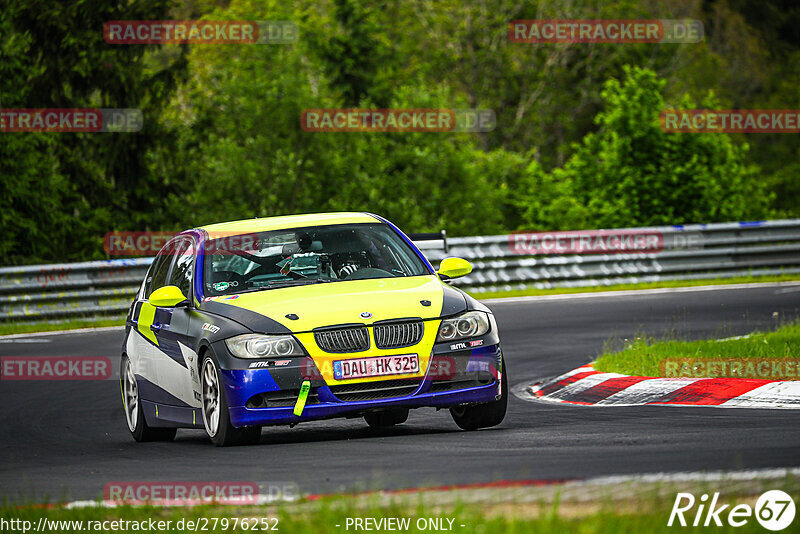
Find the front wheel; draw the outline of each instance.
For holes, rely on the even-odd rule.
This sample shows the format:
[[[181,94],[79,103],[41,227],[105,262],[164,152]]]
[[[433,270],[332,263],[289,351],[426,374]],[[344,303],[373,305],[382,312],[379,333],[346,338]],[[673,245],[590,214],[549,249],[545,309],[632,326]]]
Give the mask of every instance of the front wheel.
[[[120,383],[127,424],[133,437],[137,442],[160,441],[171,441],[176,436],[177,428],[158,428],[150,427],[146,422],[135,376],[131,362],[127,356],[123,356],[120,371]]]
[[[217,446],[228,446],[233,445],[256,444],[260,441],[261,426],[238,428],[233,427],[230,419],[226,397],[222,388],[222,383],[219,371],[216,364],[211,356],[207,355],[203,361],[201,374],[202,390],[202,412],[205,429],[211,440]]]
[[[464,430],[473,430],[495,426],[502,422],[506,414],[508,399],[508,388],[507,369],[503,358],[501,365],[501,398],[488,403],[470,406],[456,406],[449,409],[456,424]]]

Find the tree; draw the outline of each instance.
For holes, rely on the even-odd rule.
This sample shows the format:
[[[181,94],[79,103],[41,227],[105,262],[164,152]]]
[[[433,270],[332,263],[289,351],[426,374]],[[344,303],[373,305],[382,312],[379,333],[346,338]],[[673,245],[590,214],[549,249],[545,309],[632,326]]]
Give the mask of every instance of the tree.
[[[386,107],[391,99],[392,93],[392,84],[391,77],[395,59],[391,47],[382,36],[381,25],[376,22],[376,8],[365,7],[366,2],[362,0],[334,0],[333,20],[325,25],[325,31],[305,34],[315,52],[320,58],[332,88],[341,92],[344,106],[357,108],[365,99],[379,107]]]
[[[166,177],[147,173],[146,157],[150,148],[168,146],[171,139],[154,120],[185,66],[181,47],[111,46],[104,41],[102,29],[107,20],[166,19],[173,0],[139,0],[114,4],[99,0],[74,0],[67,2],[0,0],[3,45],[0,63],[0,101],[5,108],[137,108],[144,111],[145,129],[138,133],[81,133],[45,134],[25,133],[5,134],[2,180],[13,193],[7,215],[15,243],[5,262],[11,263],[74,259],[102,258],[102,236],[113,229],[145,229],[144,224],[158,225],[165,193],[178,187]],[[49,237],[47,246],[40,246],[36,235],[42,231]]]
[[[609,79],[603,88],[604,109],[596,116],[597,132],[588,134],[575,148],[575,152],[563,168],[555,169],[546,183],[561,187],[559,197],[572,196],[587,214],[584,224],[597,227],[613,227],[659,225],[753,219],[765,216],[770,199],[753,166],[746,162],[747,144],[737,145],[730,135],[722,133],[666,133],[659,125],[659,113],[666,108],[662,93],[665,83],[651,70],[634,67],[624,67],[624,81]],[[686,96],[674,108],[719,108],[713,94],[709,94],[698,107]],[[575,213],[574,202],[567,202],[564,213],[550,215],[555,223],[569,212]],[[537,191],[529,191],[531,197]]]

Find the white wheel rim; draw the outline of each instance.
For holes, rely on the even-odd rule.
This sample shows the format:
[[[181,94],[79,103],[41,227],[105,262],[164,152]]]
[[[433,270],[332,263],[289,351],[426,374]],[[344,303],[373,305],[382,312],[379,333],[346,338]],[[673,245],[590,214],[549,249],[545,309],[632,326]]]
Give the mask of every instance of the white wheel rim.
[[[135,431],[138,420],[138,386],[132,368],[130,361],[126,359],[125,367],[123,377],[123,397],[127,423],[131,432]]]
[[[206,430],[210,437],[214,437],[218,431],[220,412],[220,392],[216,369],[213,362],[210,358],[205,361],[203,366],[202,379],[203,403],[203,419]]]

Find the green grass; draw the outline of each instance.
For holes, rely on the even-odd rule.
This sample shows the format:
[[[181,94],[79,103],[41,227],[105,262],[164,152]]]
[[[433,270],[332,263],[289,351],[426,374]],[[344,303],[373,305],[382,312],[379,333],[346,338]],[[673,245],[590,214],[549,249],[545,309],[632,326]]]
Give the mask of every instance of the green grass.
[[[97,319],[86,318],[84,319],[72,319],[57,323],[41,322],[18,322],[0,323],[0,335],[4,335],[41,332],[68,330],[84,328],[96,328],[114,326],[124,326],[125,322],[125,316],[120,317]]]
[[[199,506],[188,508],[133,507],[76,509],[29,507],[0,507],[0,519],[30,521],[34,529],[41,517],[58,521],[83,521],[85,533],[87,521],[138,520],[170,521],[171,525],[158,532],[195,532],[186,522],[199,520],[207,529],[199,528],[200,532],[251,532],[255,530],[241,528],[241,518],[247,518],[249,523],[266,519],[266,524],[274,526],[277,517],[277,532],[286,534],[339,533],[365,532],[346,527],[348,518],[408,518],[410,528],[396,532],[438,532],[416,528],[418,519],[430,519],[452,519],[452,532],[460,534],[529,533],[571,533],[590,534],[632,532],[652,533],[697,532],[764,532],[753,517],[744,527],[736,528],[730,526],[698,528],[667,527],[667,523],[675,493],[669,497],[561,503],[520,503],[456,505],[434,505],[421,495],[413,502],[380,503],[376,498],[366,505],[353,499],[339,497],[318,502],[275,506],[243,507]],[[755,496],[749,495],[743,497],[725,496],[721,502],[754,504]],[[56,529],[51,526],[45,532],[77,532],[77,528],[64,525]],[[784,532],[798,532],[798,520]],[[4,529],[3,532],[23,532],[15,529]],[[799,494],[793,491],[792,495],[797,503]],[[222,529],[224,517],[228,528]],[[179,521],[183,521],[183,528],[177,528]],[[236,519],[239,528],[232,528]],[[130,528],[122,532],[135,532]],[[257,532],[273,532],[261,529]],[[217,528],[213,529],[215,517]]]
[[[648,289],[718,285],[796,281],[800,280],[800,274],[786,274],[782,275],[762,276],[754,276],[697,280],[676,280],[634,284],[625,284],[572,288],[558,288],[538,289],[534,287],[519,290],[503,291],[475,292],[468,291],[472,296],[479,299],[502,298],[526,296],[534,296],[581,293]]]
[[[640,376],[665,376],[661,364],[664,359],[686,358],[704,360],[748,359],[752,360],[775,359],[796,361],[800,356],[800,324],[787,324],[772,332],[755,332],[744,338],[724,340],[701,340],[695,341],[669,340],[658,340],[643,336],[638,337],[627,343],[624,349],[613,353],[609,347],[597,360],[594,366],[598,371]]]

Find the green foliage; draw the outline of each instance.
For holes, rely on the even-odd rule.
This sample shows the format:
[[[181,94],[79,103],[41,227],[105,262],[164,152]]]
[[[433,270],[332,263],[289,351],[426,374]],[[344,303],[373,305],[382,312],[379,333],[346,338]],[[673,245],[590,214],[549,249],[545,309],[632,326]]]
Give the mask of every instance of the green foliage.
[[[330,81],[331,87],[342,93],[342,101],[345,106],[356,107],[368,100],[380,107],[387,107],[391,99],[391,72],[395,60],[390,46],[381,39],[382,27],[376,20],[377,6],[367,7],[365,3],[355,0],[334,0],[333,19],[325,24],[323,31],[304,34],[317,54]]]
[[[0,83],[0,102],[4,108],[140,108],[144,111],[146,127],[140,134],[64,134],[4,133],[0,145],[1,181],[8,194],[3,201],[3,230],[0,240],[4,263],[30,263],[35,261],[102,258],[102,235],[115,228],[171,222],[151,215],[160,212],[160,191],[169,190],[169,181],[145,172],[144,163],[149,148],[171,143],[153,121],[182,67],[179,55],[155,68],[150,65],[163,51],[151,48],[106,45],[101,31],[105,20],[165,18],[170,0],[144,0],[116,5],[100,0],[78,0],[70,2],[31,2],[0,0],[2,51]]]
[[[536,226],[548,221],[560,228],[588,226],[609,227],[665,225],[683,221],[707,221],[745,220],[764,216],[769,197],[754,168],[746,162],[747,144],[737,145],[730,136],[716,133],[667,133],[659,125],[659,112],[666,107],[662,93],[665,83],[651,70],[625,66],[623,81],[611,79],[606,82],[602,94],[605,104],[596,119],[599,130],[586,135],[564,167],[553,170],[552,177],[535,177],[534,181],[555,204],[544,208],[545,216],[534,214],[529,220]],[[712,94],[696,105],[685,97],[674,107],[682,109],[699,108],[714,109],[720,106]],[[530,194],[535,197],[540,189],[533,187]]]
[[[505,176],[498,156],[476,151],[474,139],[468,134],[418,133],[334,133],[304,132],[299,126],[302,110],[354,104],[341,101],[338,84],[329,83],[324,71],[310,67],[308,58],[318,49],[314,39],[287,46],[193,48],[188,66],[195,74],[180,90],[166,119],[182,135],[178,154],[165,153],[153,163],[158,168],[185,168],[189,194],[172,198],[171,208],[188,226],[226,219],[315,211],[358,210],[378,212],[405,228],[423,231],[445,228],[456,234],[473,232],[478,228],[500,232],[505,228],[504,214],[498,207],[498,194]],[[443,87],[426,89],[421,83],[399,87],[387,105],[396,108],[467,107]],[[225,13],[236,16],[241,9],[255,16],[292,17],[277,2],[257,7],[235,1]],[[301,28],[303,35],[319,34],[332,20],[307,13]]]
[[[0,0],[0,103],[4,107],[127,107],[143,109],[146,127],[138,134],[3,134],[0,138],[0,184],[3,188],[0,245],[4,264],[102,258],[101,237],[110,230],[175,230],[223,220],[303,212],[358,209],[383,214],[410,232],[445,229],[452,235],[501,233],[517,229],[558,229],[625,226],[800,216],[800,190],[797,185],[798,135],[665,134],[658,126],[658,113],[666,107],[788,108],[797,101],[800,64],[791,24],[779,20],[783,10],[792,21],[798,10],[784,10],[780,0],[769,0],[768,24],[751,16],[760,3],[742,0],[684,4],[658,0],[645,6],[626,0],[598,4],[582,0],[566,4],[502,0],[489,7],[481,0],[386,3],[352,0],[280,2],[276,0],[134,0],[112,3],[95,0],[40,1]],[[523,18],[675,18],[703,18],[707,40],[697,45],[520,44],[507,41],[507,21]],[[292,20],[300,26],[300,41],[291,45],[207,45],[115,46],[104,43],[101,29],[105,20],[170,19]],[[303,109],[337,107],[482,108],[496,111],[497,130],[486,133],[314,133],[299,128]]]
[[[3,230],[0,234],[0,255],[9,263],[20,254],[20,248],[24,246],[31,255],[46,257],[52,246],[64,255],[67,251],[59,244],[69,235],[62,230],[70,227],[69,216],[59,209],[69,192],[69,183],[59,171],[57,158],[52,155],[57,143],[56,137],[43,134],[0,134],[0,183],[3,193],[0,197],[0,222]],[[0,44],[0,79],[4,80],[4,87],[15,88],[17,94],[0,93],[0,105],[9,107],[25,102],[31,92],[25,81],[30,74],[24,58],[30,53],[32,37],[28,34],[12,34],[10,18],[1,17],[0,22],[0,35],[8,36]]]

